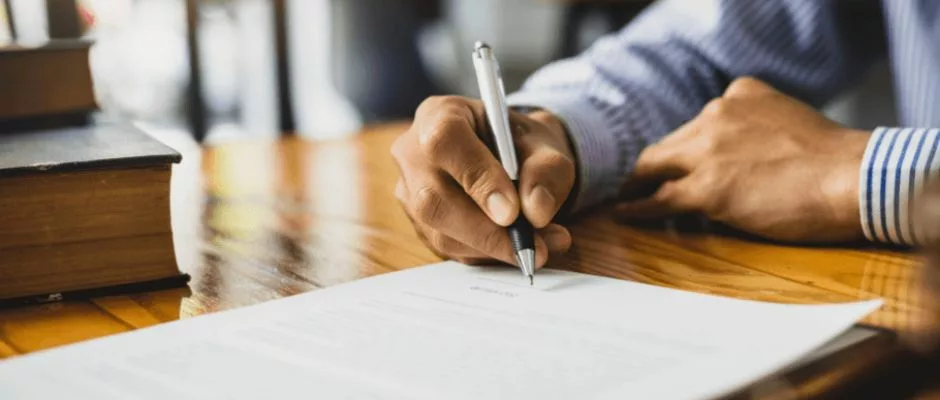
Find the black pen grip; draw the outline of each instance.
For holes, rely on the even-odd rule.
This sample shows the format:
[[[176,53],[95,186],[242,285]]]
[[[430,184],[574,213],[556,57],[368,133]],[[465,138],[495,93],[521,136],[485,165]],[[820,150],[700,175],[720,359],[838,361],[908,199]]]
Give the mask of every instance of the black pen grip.
[[[532,226],[520,212],[520,216],[508,227],[508,233],[513,246],[514,251],[517,251],[525,249],[534,249],[534,234]]]
[[[534,249],[534,228],[521,211],[515,220],[507,229],[514,251],[518,251],[524,249]],[[513,182],[518,190],[518,181],[513,181]]]

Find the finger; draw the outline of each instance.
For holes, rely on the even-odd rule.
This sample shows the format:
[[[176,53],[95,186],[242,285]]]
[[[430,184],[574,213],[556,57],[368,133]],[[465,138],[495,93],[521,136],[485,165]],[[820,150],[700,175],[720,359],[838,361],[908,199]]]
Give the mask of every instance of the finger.
[[[769,85],[753,77],[742,77],[734,80],[727,88],[722,97],[733,98],[747,98],[762,95],[777,93],[775,89]]]
[[[687,122],[655,144],[649,146],[642,151],[629,176],[624,182],[620,189],[623,199],[636,199],[651,196],[664,181],[678,179],[691,172],[694,167],[693,163],[687,161],[687,153],[702,152],[696,149],[696,140],[699,136],[698,124],[696,120]]]
[[[489,258],[472,258],[468,257],[466,258],[455,258],[454,260],[463,264],[470,265],[492,265],[496,260]]]
[[[451,245],[443,239],[429,234],[435,232],[465,245],[477,251],[484,257],[490,257],[511,264],[516,264],[515,258],[506,228],[495,224],[477,207],[467,195],[451,184],[442,183],[440,174],[421,170],[409,174],[409,179],[405,185],[407,192],[403,197],[406,211],[418,232],[425,235],[422,240],[445,255],[449,252],[460,252],[456,247],[446,247],[446,252],[439,248]],[[548,253],[547,246],[542,238],[536,234],[535,241],[537,266],[541,267],[547,260]]]
[[[488,258],[491,259],[493,258],[469,246],[439,232],[431,230],[429,231],[425,228],[421,230],[424,231],[425,242],[438,256],[448,259],[462,259],[469,258],[484,259]]]
[[[641,183],[658,182],[680,178],[691,172],[694,168],[693,159],[694,150],[691,141],[674,144],[656,144],[648,147],[641,152],[635,164],[629,180],[637,184]]]
[[[454,185],[440,182],[439,178],[411,174],[408,184],[410,191],[408,208],[411,215],[417,222],[469,246],[488,256],[508,262],[514,262],[511,245],[505,228],[492,222],[469,197]]]
[[[538,232],[534,237],[536,257],[536,269],[542,268],[547,262],[550,252],[563,252],[568,250],[566,249],[557,248],[551,251],[545,240]],[[518,266],[518,262],[514,256],[508,257],[497,257],[487,256],[486,258],[482,258],[479,260],[490,260],[490,262],[497,261],[507,264]]]
[[[622,217],[633,219],[649,219],[701,211],[703,201],[701,192],[693,186],[691,178],[684,178],[679,180],[667,181],[650,197],[635,201],[622,203],[617,206],[616,212]]]
[[[519,213],[519,206],[515,188],[505,171],[492,153],[478,137],[475,131],[471,115],[461,116],[452,112],[437,118],[419,131],[419,144],[424,157],[433,165],[444,171],[458,183],[480,209],[484,210],[492,221],[504,226],[511,224]]]
[[[419,236],[437,256],[446,259],[452,259],[465,264],[476,264],[497,262],[519,266],[514,255],[486,254],[430,228],[416,226]],[[536,267],[541,269],[547,262],[549,253],[558,253],[567,251],[570,246],[570,237],[565,230],[560,232],[556,231],[551,232],[553,242],[551,246],[546,242],[541,233],[535,235]]]
[[[549,249],[547,244],[544,239],[540,234],[536,233],[534,237],[536,257],[536,269],[542,268],[547,262],[549,254]],[[517,265],[519,263],[513,263]]]
[[[546,227],[538,231],[538,233],[544,240],[549,253],[561,253],[566,252],[570,249],[572,242],[572,238],[568,230],[562,226],[557,224],[551,224]]]
[[[443,259],[451,259],[469,265],[490,264],[496,261],[493,257],[490,257],[468,246],[442,234],[417,221],[409,212],[410,207],[406,183],[404,180],[398,180],[395,191],[396,197],[401,203],[407,217],[411,222],[419,239],[437,256]]]
[[[455,259],[455,260],[472,258],[481,259],[493,259],[473,248],[443,234],[416,220],[409,212],[410,207],[408,203],[409,201],[407,194],[404,193],[399,199],[402,203],[406,215],[411,222],[419,239],[426,244],[429,249],[438,256],[445,259]],[[400,180],[398,186],[400,188],[405,187]],[[398,188],[395,193],[398,194]]]
[[[698,125],[694,119],[684,123],[656,143],[658,145],[662,145],[675,146],[689,141],[698,135]]]
[[[661,141],[644,149],[637,160],[629,180],[638,183],[659,182],[679,178],[689,173],[700,163],[706,149],[701,144],[700,124],[698,120],[692,120],[682,125]]]
[[[538,229],[547,226],[554,217],[567,198],[573,186],[575,178],[575,170],[574,161],[548,142],[547,137],[535,135],[524,135],[518,139],[520,157],[523,161],[520,172],[520,179],[519,184],[522,201],[522,211],[531,224]]]

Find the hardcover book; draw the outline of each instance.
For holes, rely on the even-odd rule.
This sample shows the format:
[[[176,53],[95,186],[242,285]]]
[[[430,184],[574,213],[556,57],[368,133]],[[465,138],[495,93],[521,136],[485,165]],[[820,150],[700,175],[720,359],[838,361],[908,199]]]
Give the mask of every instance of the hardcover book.
[[[169,205],[171,166],[182,159],[177,152],[135,128],[111,125],[71,128],[0,135],[0,299],[7,303],[35,299],[60,299],[70,294],[125,288],[139,288],[150,284],[178,284],[186,279],[177,269],[173,247]]]

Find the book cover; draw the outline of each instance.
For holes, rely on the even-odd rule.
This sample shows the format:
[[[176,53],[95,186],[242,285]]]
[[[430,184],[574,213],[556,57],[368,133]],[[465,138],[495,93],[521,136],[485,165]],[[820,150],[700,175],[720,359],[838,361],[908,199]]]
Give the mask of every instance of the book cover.
[[[179,153],[143,132],[133,127],[118,125],[100,125],[92,126],[8,134],[0,135],[0,177],[58,171],[57,172],[104,168],[124,168],[177,163],[182,159]]]

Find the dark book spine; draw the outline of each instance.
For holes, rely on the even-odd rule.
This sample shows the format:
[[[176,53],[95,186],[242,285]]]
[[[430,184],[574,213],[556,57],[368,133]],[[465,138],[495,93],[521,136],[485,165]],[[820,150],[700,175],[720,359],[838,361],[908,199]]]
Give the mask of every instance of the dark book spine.
[[[186,286],[190,279],[190,275],[183,274],[176,276],[154,280],[107,287],[53,293],[5,299],[0,299],[0,309],[67,301],[87,300],[91,298],[122,295],[135,293],[177,288]]]

